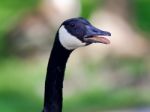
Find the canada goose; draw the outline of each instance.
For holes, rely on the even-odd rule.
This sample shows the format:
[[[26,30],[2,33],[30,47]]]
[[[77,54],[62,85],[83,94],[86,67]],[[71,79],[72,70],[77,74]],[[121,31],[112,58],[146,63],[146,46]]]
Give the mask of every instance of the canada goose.
[[[82,18],[71,18],[73,19],[69,19],[63,22],[59,28],[56,35],[55,40],[51,54],[48,65],[46,78],[45,85],[45,86],[44,107],[43,112],[62,112],[62,99],[63,101],[62,92],[63,84],[64,74],[66,63],[69,56],[73,50],[79,47],[81,47],[94,43],[98,43],[109,44],[110,42],[108,38],[105,37],[110,36],[111,36],[111,33],[98,29],[91,25],[86,19]]]

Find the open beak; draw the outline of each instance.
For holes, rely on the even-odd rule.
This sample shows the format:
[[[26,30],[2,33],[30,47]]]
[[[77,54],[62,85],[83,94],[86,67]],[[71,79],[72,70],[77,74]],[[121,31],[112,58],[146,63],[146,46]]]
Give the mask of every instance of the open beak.
[[[111,36],[111,33],[106,31],[101,31],[103,30],[98,29],[91,25],[88,25],[86,26],[87,28],[86,34],[83,40],[88,44],[95,43],[111,44],[110,43],[109,36]]]

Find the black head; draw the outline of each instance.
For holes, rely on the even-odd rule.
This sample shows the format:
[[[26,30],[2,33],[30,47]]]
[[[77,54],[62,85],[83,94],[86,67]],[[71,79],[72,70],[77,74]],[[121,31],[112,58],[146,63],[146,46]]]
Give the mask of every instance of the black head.
[[[99,43],[108,44],[111,42],[105,37],[107,36],[111,36],[111,33],[107,32],[108,31],[103,31],[99,29],[98,29],[90,24],[86,19],[82,18],[71,18],[73,19],[69,19],[63,22],[58,32],[59,34],[59,38],[60,42],[65,48],[70,50],[75,49],[82,46],[88,45],[94,43]]]

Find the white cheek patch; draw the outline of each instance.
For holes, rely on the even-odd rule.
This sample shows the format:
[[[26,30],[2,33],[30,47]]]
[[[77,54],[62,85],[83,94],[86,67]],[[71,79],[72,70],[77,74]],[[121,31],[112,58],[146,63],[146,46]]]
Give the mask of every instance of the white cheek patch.
[[[64,26],[61,26],[59,30],[59,40],[63,47],[69,50],[71,50],[75,49],[79,47],[85,46],[87,44],[85,43],[84,43],[78,39],[74,36],[69,33],[65,28]]]

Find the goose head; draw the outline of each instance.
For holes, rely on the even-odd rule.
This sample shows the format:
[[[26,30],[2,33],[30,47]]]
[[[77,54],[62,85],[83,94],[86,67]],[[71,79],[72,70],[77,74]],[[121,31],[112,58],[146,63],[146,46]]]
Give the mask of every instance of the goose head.
[[[63,22],[58,31],[58,37],[61,44],[65,49],[69,50],[73,50],[79,47],[81,47],[89,45],[93,43],[98,43],[109,44],[110,42],[108,37],[111,36],[111,33],[106,31],[101,30],[95,27],[89,22],[86,19],[82,18],[71,18],[73,19],[69,19]]]

